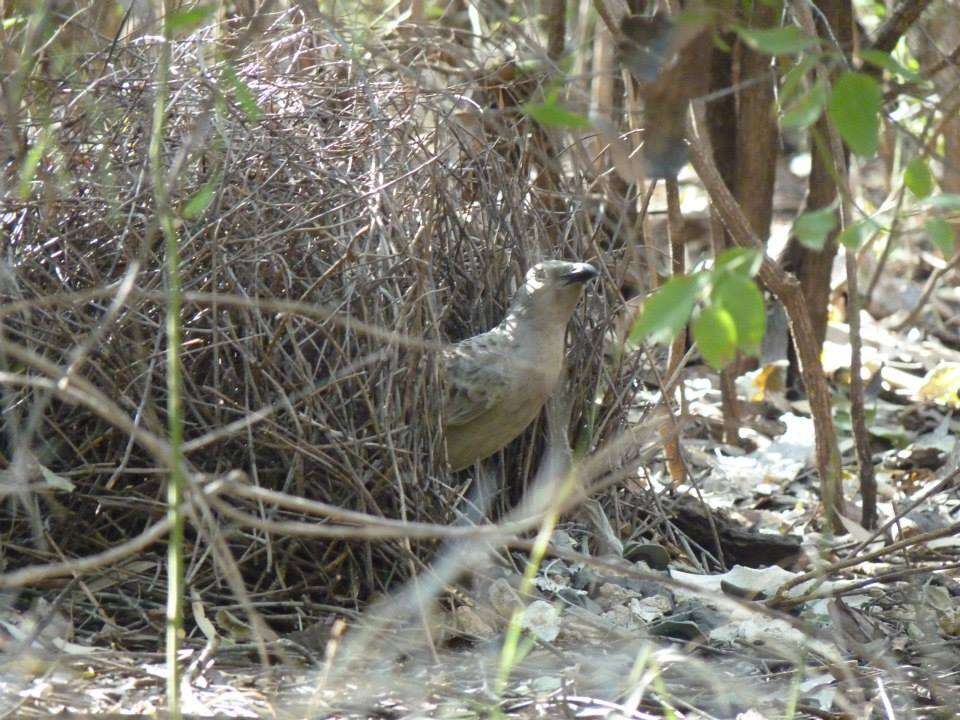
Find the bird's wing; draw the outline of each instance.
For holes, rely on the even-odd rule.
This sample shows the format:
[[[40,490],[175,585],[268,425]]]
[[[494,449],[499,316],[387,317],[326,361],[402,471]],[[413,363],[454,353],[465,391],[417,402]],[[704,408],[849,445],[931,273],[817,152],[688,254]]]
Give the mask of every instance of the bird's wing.
[[[510,382],[510,363],[502,345],[494,338],[482,335],[461,342],[446,351],[443,356],[447,387],[445,410],[446,425],[453,426],[465,424],[492,408],[506,396]]]

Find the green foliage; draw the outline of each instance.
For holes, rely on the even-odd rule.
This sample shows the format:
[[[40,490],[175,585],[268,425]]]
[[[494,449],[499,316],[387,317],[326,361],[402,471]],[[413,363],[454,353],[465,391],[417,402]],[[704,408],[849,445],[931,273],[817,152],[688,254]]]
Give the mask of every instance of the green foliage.
[[[692,334],[702,356],[711,367],[721,368],[735,357],[737,340],[737,330],[732,316],[726,309],[715,305],[711,305],[703,308],[692,324]]]
[[[537,122],[546,127],[556,127],[574,129],[586,129],[592,126],[589,119],[567,109],[558,103],[558,92],[555,88],[547,96],[543,103],[527,103],[523,105],[523,111]]]
[[[894,75],[898,75],[904,79],[913,82],[919,80],[919,76],[916,72],[905,67],[894,59],[890,54],[876,49],[865,49],[860,52],[860,57],[866,62],[874,66],[887,71]]]
[[[207,183],[194,195],[185,204],[181,211],[181,215],[187,219],[193,219],[199,217],[203,212],[211,203],[214,198],[214,187],[211,183]]]
[[[882,229],[878,223],[870,218],[866,218],[849,224],[838,237],[838,241],[845,246],[853,250],[858,249],[870,234]]]
[[[739,351],[753,355],[759,351],[765,330],[766,318],[763,295],[752,278],[758,271],[764,257],[760,251],[744,248],[732,248],[721,253],[713,269],[671,279],[650,297],[630,333],[629,342],[635,344],[647,338],[662,342],[671,341],[690,320],[698,301],[703,303],[691,326],[693,336],[705,361],[713,367],[720,368],[731,360]]]
[[[791,25],[775,28],[748,28],[737,25],[734,29],[743,41],[750,47],[756,51],[772,55],[780,55],[795,54],[808,49],[817,44],[818,40],[805,34],[799,27]]]
[[[735,273],[747,278],[754,277],[759,270],[763,259],[763,254],[758,250],[751,248],[734,247],[721,252],[716,261],[716,270],[720,272]]]
[[[785,109],[781,121],[783,127],[803,129],[812,125],[820,118],[827,99],[826,87],[818,79],[809,90],[801,95]]]
[[[805,246],[814,250],[822,250],[830,233],[837,227],[837,218],[836,214],[837,202],[826,207],[802,213],[795,221],[792,230],[798,241]]]
[[[736,350],[753,355],[759,352],[766,328],[766,312],[762,293],[754,281],[740,275],[729,274],[719,278],[714,287],[713,298],[715,306],[726,311],[731,317],[735,331],[733,341]]]
[[[661,286],[647,301],[641,314],[635,322],[628,339],[630,343],[637,344],[648,337],[655,342],[669,342],[687,323],[700,293],[709,278],[707,273],[701,272],[693,275],[674,277]]]
[[[880,122],[879,115],[882,103],[882,90],[875,79],[863,73],[848,71],[840,76],[834,84],[827,106],[829,116],[843,139],[855,154],[865,157],[871,157],[877,153]]]
[[[804,88],[803,81],[809,72],[813,70],[819,61],[819,56],[816,54],[806,54],[799,61],[784,74],[781,88],[779,94],[779,99],[782,106],[786,106],[792,103],[794,99]]]
[[[955,251],[955,244],[956,240],[953,226],[947,221],[939,217],[932,217],[927,220],[924,226],[925,232],[930,241],[940,250],[946,258],[951,258]]]
[[[240,77],[230,65],[226,65],[223,69],[222,76],[226,81],[232,90],[237,102],[243,110],[247,118],[251,122],[255,122],[259,120],[262,115],[262,111],[256,101],[254,94],[247,83]]]
[[[960,210],[960,194],[944,193],[926,198],[924,204],[929,207],[949,211]]]
[[[917,198],[925,198],[932,194],[935,188],[933,176],[925,159],[921,156],[915,156],[907,165],[904,172],[904,183]]]
[[[173,11],[166,16],[166,23],[170,33],[173,35],[187,33],[202,25],[209,17],[211,17],[217,8],[217,4],[206,4],[188,8],[182,8]]]
[[[17,187],[17,194],[21,199],[25,199],[29,197],[31,193],[32,184],[43,157],[46,152],[49,141],[49,135],[47,131],[43,131],[37,141],[32,145],[27,153],[20,170]]]

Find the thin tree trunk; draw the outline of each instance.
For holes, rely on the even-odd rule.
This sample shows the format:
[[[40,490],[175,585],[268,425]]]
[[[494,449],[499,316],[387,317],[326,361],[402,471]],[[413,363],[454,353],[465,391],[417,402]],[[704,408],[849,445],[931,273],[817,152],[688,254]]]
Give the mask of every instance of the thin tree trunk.
[[[823,343],[826,331],[832,268],[837,250],[837,236],[840,231],[836,230],[829,235],[823,248],[818,251],[802,246],[795,237],[790,239],[781,261],[783,267],[796,275],[799,279],[818,349]],[[837,197],[837,189],[831,171],[832,160],[816,150],[814,135],[824,138],[830,136],[825,114],[813,127],[809,144],[812,160],[805,206],[806,211],[818,210],[834,203]],[[816,4],[823,18],[827,18],[832,34],[845,52],[849,52],[852,41],[852,8],[849,0],[820,0]],[[796,356],[790,349],[790,380],[798,381]],[[831,42],[831,36],[820,33],[826,42]]]
[[[683,218],[680,209],[678,184],[676,179],[667,179],[666,188],[668,215],[668,230],[671,258],[671,277],[679,277],[685,273],[685,249],[682,237]],[[685,466],[681,455],[679,436],[673,435],[665,444],[665,458],[673,486],[686,482]],[[687,336],[684,330],[677,334],[669,348],[666,378],[674,379],[687,350]],[[683,382],[678,380],[671,384],[671,388],[675,388],[680,398],[679,407],[682,415],[683,409]],[[671,399],[664,396],[664,402],[670,403]],[[673,394],[673,390],[668,391],[665,387],[664,392]]]
[[[566,33],[566,0],[544,0],[545,20],[545,27],[547,38],[547,49],[548,57],[555,63],[562,57],[565,49]]]

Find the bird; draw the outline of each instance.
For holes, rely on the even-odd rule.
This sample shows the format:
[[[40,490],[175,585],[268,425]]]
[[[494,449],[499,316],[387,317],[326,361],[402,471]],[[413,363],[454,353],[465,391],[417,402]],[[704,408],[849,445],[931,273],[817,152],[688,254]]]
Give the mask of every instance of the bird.
[[[598,275],[597,269],[588,263],[546,260],[530,268],[521,287],[517,290],[501,323],[491,330],[451,345],[442,352],[440,365],[446,381],[442,425],[448,464],[452,471],[463,470],[503,448],[522,433],[534,420],[559,383],[563,368],[566,328],[582,294],[585,284]]]

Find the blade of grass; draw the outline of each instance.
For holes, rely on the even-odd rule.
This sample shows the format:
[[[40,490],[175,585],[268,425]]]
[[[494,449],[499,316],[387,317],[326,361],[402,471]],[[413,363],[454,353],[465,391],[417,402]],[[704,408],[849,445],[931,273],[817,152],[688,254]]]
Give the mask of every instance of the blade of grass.
[[[157,71],[151,136],[148,154],[157,218],[165,241],[166,269],[167,399],[168,431],[172,457],[167,486],[167,514],[170,524],[168,543],[168,579],[166,625],[166,692],[169,717],[173,720],[181,719],[181,695],[178,653],[183,630],[184,578],[183,546],[184,524],[182,501],[185,482],[182,467],[183,429],[180,356],[180,313],[182,294],[179,272],[179,246],[164,169],[162,154],[163,135],[169,97],[172,29],[170,19],[174,10],[172,0],[164,0],[164,29]]]

